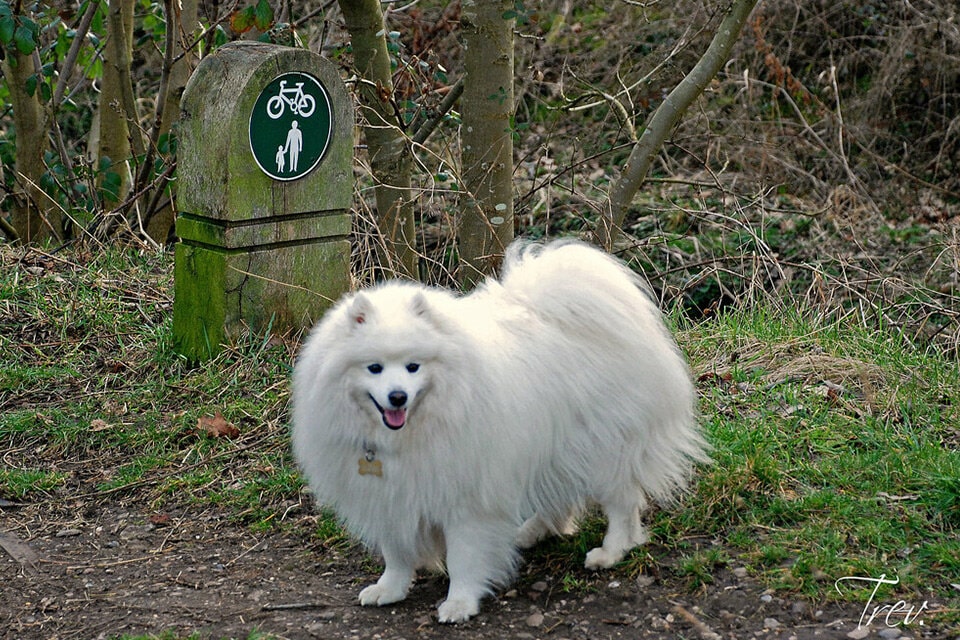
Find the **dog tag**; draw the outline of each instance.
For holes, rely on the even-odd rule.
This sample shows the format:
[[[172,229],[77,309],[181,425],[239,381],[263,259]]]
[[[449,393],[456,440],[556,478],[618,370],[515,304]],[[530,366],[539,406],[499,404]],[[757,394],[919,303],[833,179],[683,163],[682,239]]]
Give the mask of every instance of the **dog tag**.
[[[382,462],[376,459],[370,460],[364,457],[359,459],[359,475],[372,475],[378,477],[383,477]]]

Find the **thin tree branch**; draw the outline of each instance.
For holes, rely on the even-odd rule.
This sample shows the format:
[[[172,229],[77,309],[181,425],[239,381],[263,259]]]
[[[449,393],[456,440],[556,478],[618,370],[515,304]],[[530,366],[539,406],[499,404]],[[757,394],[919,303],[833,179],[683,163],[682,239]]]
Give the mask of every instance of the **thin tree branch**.
[[[648,120],[643,132],[623,168],[621,178],[612,186],[607,209],[603,212],[597,232],[598,242],[608,250],[612,249],[618,230],[622,225],[629,206],[642,184],[658,152],[686,110],[703,92],[708,84],[717,74],[729,57],[730,51],[758,0],[734,0],[729,7],[710,44],[698,62],[665,99]]]
[[[58,110],[63,98],[69,80],[72,75],[80,50],[85,40],[93,19],[100,6],[100,1],[96,0],[89,3],[75,31],[74,37],[63,64],[54,93],[52,104],[54,113]]]
[[[451,86],[449,91],[440,105],[435,114],[424,122],[416,131],[411,139],[415,145],[422,145],[442,121],[444,117],[452,108],[463,92],[464,88],[463,78],[461,77],[455,84]]]

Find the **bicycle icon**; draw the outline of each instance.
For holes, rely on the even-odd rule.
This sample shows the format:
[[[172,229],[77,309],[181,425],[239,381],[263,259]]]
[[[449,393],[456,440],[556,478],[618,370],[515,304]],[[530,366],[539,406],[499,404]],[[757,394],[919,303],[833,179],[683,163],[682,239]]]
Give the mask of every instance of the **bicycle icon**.
[[[279,119],[288,105],[293,114],[308,118],[313,114],[316,107],[316,101],[313,96],[303,91],[304,82],[296,82],[294,88],[286,87],[286,80],[280,80],[279,94],[270,98],[266,105],[267,115],[272,119]]]

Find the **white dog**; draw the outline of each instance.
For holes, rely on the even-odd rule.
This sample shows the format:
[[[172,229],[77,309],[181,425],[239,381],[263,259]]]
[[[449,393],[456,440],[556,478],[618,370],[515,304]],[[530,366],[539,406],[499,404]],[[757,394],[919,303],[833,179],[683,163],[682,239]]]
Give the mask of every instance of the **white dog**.
[[[461,622],[478,613],[481,597],[511,578],[518,560],[517,547],[528,547],[549,533],[569,533],[586,503],[599,503],[609,520],[603,543],[585,556],[588,569],[611,567],[647,538],[639,517],[649,498],[664,503],[685,487],[695,461],[707,461],[706,445],[695,423],[695,394],[687,368],[644,284],[622,264],[598,250],[576,242],[556,242],[545,246],[516,243],[507,252],[502,282],[488,281],[472,294],[463,297],[412,283],[394,282],[343,298],[319,323],[305,343],[293,376],[293,451],[318,501],[333,508],[351,532],[384,557],[385,570],[379,580],[359,593],[362,605],[384,605],[405,599],[417,567],[445,564],[451,586],[438,612],[440,622]]]

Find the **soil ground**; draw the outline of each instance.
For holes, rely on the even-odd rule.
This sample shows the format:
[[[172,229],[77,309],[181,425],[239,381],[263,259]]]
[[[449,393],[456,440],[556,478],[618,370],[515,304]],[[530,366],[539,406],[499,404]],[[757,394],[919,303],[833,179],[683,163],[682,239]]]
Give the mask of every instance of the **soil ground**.
[[[484,602],[481,614],[466,624],[452,627],[438,624],[434,609],[444,596],[446,581],[442,575],[422,574],[406,602],[382,608],[362,608],[354,601],[359,588],[376,579],[378,567],[355,545],[326,549],[308,535],[313,517],[301,513],[265,534],[256,534],[214,512],[152,515],[134,510],[120,499],[93,504],[80,496],[67,505],[3,505],[0,523],[0,595],[0,636],[7,639],[106,639],[133,635],[168,634],[163,637],[248,638],[255,631],[274,637],[295,639],[542,638],[576,640],[626,638],[774,639],[885,638],[950,638],[925,611],[909,623],[888,627],[880,615],[869,629],[859,629],[860,605],[809,602],[768,592],[735,566],[718,570],[713,582],[695,593],[678,577],[626,579],[615,573],[597,575],[580,569],[583,586],[566,593],[547,567],[533,561],[525,565],[516,584]],[[834,586],[824,582],[824,594]]]

